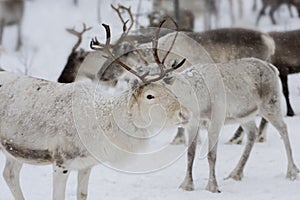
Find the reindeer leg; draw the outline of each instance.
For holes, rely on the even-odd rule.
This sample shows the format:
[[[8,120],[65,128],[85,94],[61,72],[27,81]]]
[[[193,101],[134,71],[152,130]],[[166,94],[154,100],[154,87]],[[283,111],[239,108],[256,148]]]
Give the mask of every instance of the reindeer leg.
[[[294,116],[294,112],[290,103],[289,97],[288,80],[288,72],[286,68],[281,69],[280,67],[280,74],[279,76],[281,81],[283,93],[286,101],[287,111],[287,116]]]
[[[69,175],[70,173],[70,171],[61,167],[54,165],[53,168],[53,200],[64,200],[65,198],[66,183]]]
[[[238,0],[239,8],[239,17],[242,18],[243,16],[243,12],[244,14],[243,9],[243,1],[242,0]]]
[[[214,193],[220,193],[220,190],[219,190],[216,178],[215,171],[216,156],[218,143],[219,135],[219,131],[221,130],[211,130],[209,129],[214,129],[214,127],[209,127],[208,132],[208,154],[209,172],[209,178],[208,183],[206,187],[206,191],[207,190]]]
[[[77,195],[77,199],[80,200],[85,200],[87,199],[88,189],[88,184],[91,171],[91,168],[85,168],[87,169],[79,170],[78,175],[78,182]]]
[[[4,27],[4,22],[2,21],[0,21],[0,46],[2,44],[2,40]]]
[[[278,8],[279,7],[277,4],[276,6],[272,6],[270,10],[269,15],[271,19],[273,25],[276,25],[276,21],[274,17],[274,13]]]
[[[266,141],[266,133],[268,125],[268,121],[266,119],[262,118],[260,124],[258,131],[258,136],[256,142],[260,142],[261,143]]]
[[[287,173],[286,177],[292,180],[296,179],[298,175],[299,171],[299,170],[295,164],[293,159],[291,146],[290,143],[286,124],[284,123],[282,114],[281,113],[279,97],[276,97],[276,94],[270,96],[273,98],[271,99],[261,106],[263,107],[260,108],[262,116],[265,118],[277,129],[281,136],[284,143],[285,148],[288,161]],[[272,102],[274,103],[269,103]]]
[[[176,145],[182,144],[186,144],[186,142],[184,132],[184,128],[182,127],[178,127],[176,136],[175,137],[171,143],[171,144]]]
[[[248,138],[246,146],[242,155],[236,167],[235,168],[226,179],[233,178],[231,179],[237,180],[241,180],[243,177],[243,171],[246,163],[248,159],[252,149],[255,142],[257,132],[257,128],[254,121],[251,121],[247,123],[242,125],[243,128],[246,132],[248,136]]]
[[[293,18],[293,16],[291,4],[288,4],[288,8],[289,12],[291,18]]]
[[[16,200],[24,200],[24,197],[22,193],[19,181],[20,171],[22,167],[23,164],[8,156],[6,158],[6,162],[5,167],[3,172],[3,176],[13,195]]]
[[[232,137],[227,143],[228,144],[242,144],[242,142],[244,135],[243,129],[240,125]]]
[[[297,178],[299,172],[300,172],[296,165],[295,164],[293,159],[291,146],[290,143],[288,134],[287,127],[282,118],[279,111],[277,114],[273,113],[267,113],[265,116],[266,119],[277,129],[281,136],[283,140],[286,151],[286,153],[288,161],[287,173],[286,177],[289,179],[294,180]]]
[[[264,6],[262,7],[256,20],[256,26],[258,26],[260,18],[264,15],[265,15],[265,10],[267,6],[266,5],[262,5]]]
[[[197,144],[198,132],[198,128],[191,128],[189,131],[189,135],[196,133],[195,137],[189,137],[189,143],[187,155],[187,166],[186,175],[183,182],[181,183],[180,188],[182,188],[184,190],[190,191],[194,190],[194,187],[192,173],[194,160]],[[193,132],[193,131],[197,131],[197,132]]]
[[[233,1],[231,0],[229,0],[229,5],[230,9],[229,13],[230,12],[231,25],[232,27],[235,23],[235,18],[234,14]]]
[[[253,2],[252,11],[256,11],[257,9],[257,0],[253,0]]]
[[[22,46],[21,31],[21,23],[20,21],[17,27],[18,35],[17,42],[16,51],[20,50],[21,45]]]

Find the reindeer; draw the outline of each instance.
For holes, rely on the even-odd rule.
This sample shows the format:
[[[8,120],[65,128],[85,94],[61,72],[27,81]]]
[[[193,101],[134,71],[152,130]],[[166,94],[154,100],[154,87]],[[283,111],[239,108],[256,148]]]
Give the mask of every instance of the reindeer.
[[[256,21],[256,25],[260,24],[259,23],[259,21],[264,14],[265,16],[265,9],[268,7],[270,7],[269,15],[273,25],[277,24],[276,23],[276,19],[275,21],[274,15],[275,11],[283,4],[287,4],[288,6],[291,17],[293,17],[292,10],[291,11],[291,6],[295,6],[297,9],[299,17],[300,17],[300,1],[298,0],[262,0],[263,7],[261,9],[258,16]]]
[[[210,30],[212,27],[212,19],[214,16],[215,20],[215,23],[214,24],[216,29],[219,25],[219,4],[220,4],[219,0],[205,0],[204,3],[204,22],[204,30]]]
[[[235,21],[236,21],[234,11],[234,4],[233,0],[229,0],[230,15],[231,21],[231,25],[234,25]],[[240,19],[243,15],[243,2],[242,0],[238,0],[238,12]]]
[[[99,163],[99,158],[106,162],[115,162],[129,154],[139,152],[144,140],[150,129],[149,122],[160,125],[163,117],[160,110],[151,109],[155,106],[160,106],[166,113],[166,125],[171,126],[189,123],[189,111],[184,107],[180,103],[170,90],[160,84],[154,83],[164,78],[166,74],[180,67],[185,60],[169,69],[164,68],[157,77],[150,77],[146,74],[140,75],[130,67],[121,61],[111,52],[110,39],[110,29],[108,25],[103,24],[107,35],[105,44],[101,44],[96,38],[91,41],[91,48],[105,53],[109,57],[115,60],[124,68],[137,76],[142,82],[135,80],[130,82],[130,89],[119,96],[107,98],[97,91],[96,86],[92,84],[79,83],[61,84],[1,71],[0,75],[1,111],[0,147],[6,156],[6,163],[3,174],[6,181],[15,199],[24,199],[19,182],[19,174],[24,162],[39,165],[53,164],[53,199],[57,200],[64,199],[67,178],[71,170],[78,170],[78,178],[77,199],[87,199],[88,183],[91,168]],[[115,119],[113,115],[116,111],[121,117],[133,137],[129,136]],[[91,146],[98,152],[100,157],[95,156],[95,152],[91,152]],[[83,131],[84,139],[78,135],[77,131]],[[153,118],[149,118],[150,109]]]
[[[90,52],[84,51],[86,50],[80,49],[78,52],[77,50],[80,45],[82,41],[82,37],[84,33],[90,30],[91,30],[92,27],[88,27],[88,29],[84,23],[82,31],[77,31],[73,28],[74,29],[67,29],[67,31],[71,34],[72,34],[79,38],[78,39],[73,48],[69,56],[66,64],[61,74],[58,79],[58,82],[63,83],[70,83],[75,81],[77,73],[78,73],[80,66],[88,54]]]
[[[263,117],[271,123],[279,132],[283,140],[285,147],[288,160],[287,174],[287,178],[294,180],[300,172],[294,163],[286,125],[281,114],[279,89],[278,80],[278,71],[274,66],[263,61],[253,58],[245,58],[238,60],[230,61],[229,63],[211,64],[200,64],[193,66],[179,74],[174,74],[174,78],[172,87],[177,88],[182,88],[182,85],[190,86],[190,89],[175,91],[174,92],[179,98],[180,101],[189,108],[193,108],[192,113],[193,118],[188,128],[189,136],[188,157],[186,177],[180,187],[185,190],[194,190],[193,184],[192,169],[197,142],[196,141],[199,128],[199,124],[208,123],[208,147],[209,179],[206,189],[212,192],[219,192],[218,186],[215,174],[215,164],[219,132],[225,120],[225,124],[232,123],[240,123],[248,136],[248,140],[242,156],[237,165],[228,177],[237,180],[241,180],[243,176],[243,170],[252,149],[257,133],[257,129],[254,120],[257,114]],[[186,103],[191,97],[191,93],[195,92],[198,100],[198,109],[195,109],[195,103],[193,105]],[[219,79],[220,83],[216,80]]]
[[[24,8],[24,0],[3,0],[5,1],[0,1],[0,46],[2,43],[4,27],[6,26],[13,25],[17,25],[18,30],[18,34],[16,50],[19,50],[22,44],[21,35],[21,26]]]
[[[287,178],[294,180],[298,176],[299,171],[294,162],[286,125],[281,114],[280,105],[280,99],[278,79],[278,70],[272,65],[264,61],[254,58],[242,58],[244,59],[234,60],[227,63],[196,64],[179,73],[175,72],[164,81],[176,95],[181,103],[187,107],[192,113],[190,122],[187,126],[189,136],[187,172],[184,180],[180,187],[186,190],[194,190],[193,183],[192,170],[199,128],[204,125],[208,125],[208,159],[210,171],[209,174],[209,180],[206,189],[212,192],[219,192],[218,186],[215,173],[215,164],[219,132],[224,124],[235,123],[239,123],[248,134],[248,141],[243,154],[238,164],[228,177],[237,180],[241,180],[243,176],[243,170],[255,141],[257,130],[254,120],[257,114],[261,115],[271,123],[278,131],[283,139],[288,160]],[[182,33],[175,33],[170,46],[164,48],[158,45],[156,40],[153,41],[154,69],[158,71],[158,75],[162,71],[164,63],[168,63],[168,57],[174,54],[179,59],[186,55],[179,55],[180,49],[175,48],[177,39]],[[185,63],[192,63],[194,58],[192,55],[190,60],[187,58]],[[193,52],[197,55],[201,49],[200,47]],[[160,56],[166,52],[163,58]],[[146,75],[151,72],[145,72]]]
[[[154,10],[153,12],[149,13],[148,17],[149,19],[149,26],[152,27],[158,27],[161,21],[166,20],[167,20],[165,27],[171,29],[174,27],[170,18],[174,18],[174,12],[170,12],[166,10],[160,10],[158,11]],[[180,9],[179,12],[179,17],[178,26],[180,31],[193,31],[194,29],[194,25],[195,17],[193,13],[191,11],[183,9]]]

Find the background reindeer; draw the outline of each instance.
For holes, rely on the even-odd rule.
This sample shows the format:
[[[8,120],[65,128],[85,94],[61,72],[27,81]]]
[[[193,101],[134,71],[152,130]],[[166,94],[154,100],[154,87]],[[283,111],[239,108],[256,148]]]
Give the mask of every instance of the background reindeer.
[[[79,32],[74,29],[67,29],[68,32],[74,35],[78,38],[78,40],[72,49],[72,50],[69,56],[66,64],[61,74],[58,79],[58,82],[63,83],[70,83],[75,81],[77,74],[79,70],[80,66],[88,54],[89,52],[86,51],[82,49],[78,50],[77,50],[79,47],[82,41],[82,38],[83,34],[91,29],[91,27],[87,28],[85,24],[83,24],[83,30]]]
[[[262,0],[262,3],[263,5],[261,9],[257,18],[256,22],[257,26],[262,16],[265,15],[265,9],[268,7],[270,7],[269,15],[271,20],[273,24],[276,24],[276,19],[275,21],[274,14],[275,12],[281,5],[286,4],[288,5],[289,9],[289,10],[291,17],[293,17],[292,10],[291,11],[291,6],[295,6],[297,9],[299,17],[300,17],[300,1],[298,0]]]
[[[271,59],[272,64],[274,64],[278,69],[280,73],[280,77],[282,85],[284,95],[286,100],[287,110],[287,116],[294,116],[294,111],[291,106],[289,98],[288,79],[288,74],[299,73],[300,71],[300,59],[297,53],[300,51],[300,42],[298,39],[300,36],[300,30],[295,30],[293,31],[273,32],[269,32],[270,36],[274,39],[276,45],[275,52]]]
[[[17,25],[18,33],[17,43],[16,50],[19,50],[22,44],[21,33],[21,26],[24,8],[24,0],[3,0],[5,1],[0,1],[0,45],[2,44],[4,27],[6,26],[13,25]]]

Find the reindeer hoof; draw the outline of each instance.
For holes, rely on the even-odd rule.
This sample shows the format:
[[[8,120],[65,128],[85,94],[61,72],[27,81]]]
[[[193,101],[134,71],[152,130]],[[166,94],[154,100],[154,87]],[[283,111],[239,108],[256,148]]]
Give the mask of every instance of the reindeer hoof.
[[[286,177],[291,180],[296,180],[298,177],[298,173],[300,172],[298,168],[295,166],[294,166],[288,170]]]
[[[243,177],[243,173],[233,172],[226,178],[225,179],[225,180],[230,179],[232,179],[236,181],[241,181]]]
[[[263,137],[260,137],[256,139],[256,142],[261,143],[263,143],[267,140]]]
[[[291,117],[295,115],[294,111],[292,110],[288,110],[287,112],[287,116],[290,116]]]
[[[175,137],[173,141],[170,143],[173,145],[177,145],[186,144],[185,138],[183,137]]]
[[[192,181],[184,181],[180,186],[181,189],[188,191],[193,191],[194,189],[194,185]]]
[[[242,140],[240,139],[233,139],[229,140],[226,144],[234,144],[241,145],[242,144]]]
[[[221,193],[221,192],[216,184],[208,184],[206,188],[206,190],[211,192],[214,193]]]

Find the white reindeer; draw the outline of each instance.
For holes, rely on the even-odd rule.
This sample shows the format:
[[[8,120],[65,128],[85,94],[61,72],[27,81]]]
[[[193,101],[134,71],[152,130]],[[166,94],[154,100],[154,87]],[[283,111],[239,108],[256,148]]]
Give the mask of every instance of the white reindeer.
[[[0,46],[2,43],[4,27],[10,25],[17,25],[18,30],[18,34],[16,50],[19,50],[22,44],[21,35],[21,26],[24,8],[24,0],[3,0],[5,1],[0,1]]]
[[[213,64],[201,64],[195,65],[178,74],[175,74],[173,79],[167,79],[167,82],[171,83],[172,90],[178,97],[182,104],[192,111],[192,117],[188,127],[189,136],[188,165],[186,177],[181,187],[186,190],[193,190],[192,168],[196,145],[196,140],[199,128],[201,124],[208,124],[208,137],[209,147],[208,158],[210,169],[209,178],[207,189],[212,192],[219,192],[215,174],[215,166],[218,138],[220,130],[224,123],[239,123],[248,135],[248,142],[241,158],[238,164],[229,177],[237,180],[241,180],[243,176],[243,170],[250,153],[256,137],[257,129],[254,120],[257,114],[263,117],[271,123],[279,132],[283,139],[286,150],[288,161],[287,177],[291,179],[295,179],[299,171],[293,160],[292,153],[286,126],[283,120],[280,108],[280,96],[278,87],[278,71],[274,66],[258,59],[252,58],[243,58],[245,59],[235,60],[228,63]],[[197,56],[203,55],[203,48],[197,43],[189,43],[188,47],[184,49],[185,53],[180,49],[180,45],[176,46],[176,37],[183,38],[182,33],[172,33],[174,37],[171,40],[171,47],[163,48],[163,45],[159,45],[156,38],[153,42],[153,57],[158,70],[160,71],[163,63],[168,63],[171,58],[175,56],[176,60],[192,51],[188,50],[193,48],[193,54],[186,61],[183,68],[188,66],[197,60]],[[190,102],[195,94],[199,105]],[[167,52],[164,57],[160,59],[164,52]],[[161,29],[158,29],[157,38]]]
[[[147,126],[150,122],[156,126],[166,119],[166,125],[186,124],[189,120],[189,112],[180,103],[170,90],[160,84],[152,83],[162,78],[169,72],[180,66],[182,62],[174,68],[161,72],[160,76],[150,79],[146,76],[137,76],[142,80],[142,84],[135,81],[131,82],[130,89],[118,97],[106,98],[96,90],[96,86],[78,83],[62,84],[4,72],[0,73],[1,118],[0,123],[0,146],[6,156],[6,163],[3,174],[6,181],[15,199],[24,200],[19,181],[20,171],[24,163],[40,165],[53,164],[53,200],[65,200],[66,181],[71,170],[78,170],[78,178],[77,199],[87,199],[88,183],[91,168],[100,163],[95,153],[105,162],[113,162],[123,159],[124,155],[137,153],[144,144],[143,140],[139,139],[148,136],[148,132],[151,127]],[[112,56],[109,46],[110,29],[106,24],[107,36],[107,41],[105,45],[101,45],[98,41],[93,40],[91,46],[98,50],[100,45],[108,55]],[[120,126],[120,122],[126,125],[134,136],[128,136]],[[122,121],[115,121],[113,113],[118,113]],[[162,115],[161,109],[153,109],[154,106],[158,106],[164,110],[166,116]],[[124,63],[123,67],[136,73]]]
[[[219,192],[215,171],[216,154],[219,135],[220,130],[223,124],[235,123],[239,123],[248,136],[248,141],[243,154],[238,164],[228,177],[237,180],[241,180],[243,176],[243,170],[249,156],[257,135],[257,130],[254,119],[258,114],[271,123],[279,132],[283,140],[285,147],[288,161],[287,172],[287,178],[294,180],[298,175],[299,171],[294,162],[286,125],[281,112],[279,86],[278,71],[274,66],[264,61],[254,58],[245,58],[225,63],[197,64],[178,74],[176,73],[172,79],[168,78],[165,82],[170,84],[173,91],[179,99],[188,109],[192,111],[192,117],[187,129],[189,134],[188,160],[186,176],[180,187],[186,190],[193,190],[193,186],[192,169],[197,142],[198,129],[204,124],[208,124],[208,159],[210,171],[209,175],[209,179],[206,189],[212,192]],[[160,60],[167,62],[168,55],[176,55],[179,60],[181,50],[174,48],[176,42],[173,37],[173,45],[172,51],[163,48],[154,41],[154,58],[158,70],[161,65]],[[202,47],[195,48],[196,44],[194,42],[194,48],[191,43],[190,48],[198,50],[193,52],[195,56],[190,56],[191,59],[186,59],[186,63],[192,63],[197,55],[201,55]],[[195,98],[195,96],[199,104],[191,103],[191,99]],[[162,52],[166,52],[165,56],[161,59]],[[175,33],[175,37],[181,33]],[[161,55],[157,50],[161,49]]]
[[[254,120],[257,114],[263,117],[271,123],[279,132],[283,140],[285,147],[288,161],[287,172],[287,178],[295,180],[299,172],[293,160],[286,124],[284,123],[280,105],[280,97],[278,81],[278,71],[274,66],[263,61],[253,58],[243,58],[245,59],[231,61],[228,63],[195,65],[179,74],[174,74],[174,80],[169,81],[174,89],[174,93],[178,96],[180,101],[190,109],[191,109],[193,118],[188,128],[189,136],[189,143],[187,155],[188,159],[186,176],[180,187],[186,190],[194,190],[192,172],[199,124],[208,124],[208,146],[209,180],[206,189],[212,192],[219,192],[215,171],[216,154],[220,130],[225,119],[225,124],[234,123],[239,123],[248,136],[248,140],[243,155],[235,168],[228,177],[237,180],[241,180],[243,176],[243,170],[256,138],[257,130]],[[187,101],[192,98],[193,91],[197,97],[198,105],[191,104]],[[185,90],[177,90],[174,88],[185,88]],[[200,109],[196,109],[197,105]]]

